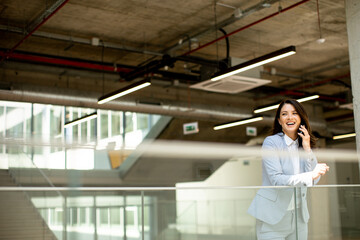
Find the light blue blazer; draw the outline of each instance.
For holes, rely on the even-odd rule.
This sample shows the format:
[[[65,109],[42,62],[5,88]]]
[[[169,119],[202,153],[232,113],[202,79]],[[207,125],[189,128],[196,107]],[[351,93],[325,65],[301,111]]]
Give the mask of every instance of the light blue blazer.
[[[284,133],[283,132],[265,138],[262,148],[263,149],[262,158],[262,186],[292,186],[296,187],[296,191],[300,191],[296,200],[299,204],[302,217],[304,222],[308,222],[309,216],[306,199],[307,186],[311,186],[317,183],[319,179],[313,183],[311,171],[315,168],[317,161],[316,157],[312,152],[305,154],[300,154],[300,174],[294,174],[294,169],[293,164],[289,157],[290,155],[284,137]],[[249,208],[248,213],[258,219],[269,224],[276,224],[284,217],[294,193],[294,188],[288,188],[284,189],[278,188],[263,188],[258,191]]]

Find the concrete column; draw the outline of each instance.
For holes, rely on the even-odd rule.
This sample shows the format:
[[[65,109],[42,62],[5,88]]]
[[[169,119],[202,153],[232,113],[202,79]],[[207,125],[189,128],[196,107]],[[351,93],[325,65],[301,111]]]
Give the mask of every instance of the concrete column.
[[[347,27],[349,48],[350,65],[351,73],[351,79],[353,99],[354,116],[355,128],[357,134],[356,139],[356,144],[358,153],[360,153],[360,28],[359,30],[360,22],[360,0],[346,0],[345,2]]]

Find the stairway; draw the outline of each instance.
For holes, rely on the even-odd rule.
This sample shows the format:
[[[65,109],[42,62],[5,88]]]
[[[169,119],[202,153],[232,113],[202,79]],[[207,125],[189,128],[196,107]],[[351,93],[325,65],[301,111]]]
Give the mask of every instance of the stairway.
[[[24,240],[29,239],[36,240],[55,240],[57,239],[53,233],[48,227],[40,215],[37,210],[23,192],[19,191],[9,191],[11,192],[0,191],[0,239],[10,240],[15,239]],[[7,170],[0,170],[0,187],[15,187],[16,185]]]

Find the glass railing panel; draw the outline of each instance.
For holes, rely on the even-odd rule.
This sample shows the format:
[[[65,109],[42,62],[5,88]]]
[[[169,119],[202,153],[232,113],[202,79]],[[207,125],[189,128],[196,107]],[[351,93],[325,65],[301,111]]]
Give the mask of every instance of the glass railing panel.
[[[255,219],[247,212],[256,194],[261,188],[257,187],[228,187],[204,188],[145,188],[141,190],[129,188],[117,188],[113,189],[99,188],[86,189],[78,188],[72,190],[57,188],[64,197],[65,201],[59,197],[54,189],[32,191],[27,188],[9,191],[0,188],[0,194],[3,200],[1,210],[2,216],[9,216],[9,212],[3,212],[15,201],[11,199],[12,195],[17,194],[16,198],[20,199],[19,194],[38,209],[37,216],[43,218],[46,223],[41,225],[44,233],[47,226],[58,239],[136,239],[140,240],[185,239],[191,240],[210,239],[257,239],[257,224]],[[359,224],[360,214],[358,207],[360,191],[360,185],[307,187],[307,201],[310,219],[306,224],[308,230],[307,239],[323,239],[337,240],[360,239]],[[21,208],[21,217],[18,221],[35,221],[36,219],[32,213],[25,208]],[[294,230],[295,239],[306,239],[302,234],[299,222],[289,221],[285,224],[297,226]],[[295,213],[299,219],[303,217],[301,207],[295,209]],[[274,190],[285,191],[294,191],[294,188],[271,188]],[[268,231],[270,226],[261,226],[261,231]],[[23,201],[17,205],[26,205]],[[24,226],[29,223],[23,222]],[[27,200],[25,196],[30,196]]]
[[[360,212],[359,208],[360,196],[360,184],[352,185],[324,186],[309,188],[309,200],[310,206],[309,210],[310,214],[309,227],[309,239],[345,239],[343,240],[352,239],[360,239]]]
[[[0,187],[0,220],[1,224],[0,233],[1,239],[62,239],[62,235],[56,235],[49,228],[45,219],[47,219],[52,222],[57,220],[51,217],[51,210],[53,203],[45,200],[50,196],[53,197],[57,195],[54,191],[41,191],[33,192],[18,190],[18,187]],[[42,204],[43,208],[37,210],[32,200],[33,197],[37,197],[39,202]],[[5,191],[4,188],[8,188]]]
[[[246,212],[255,194],[256,189],[229,189],[220,187],[215,189],[203,188],[198,188],[182,188],[172,191],[161,190],[157,191],[145,192],[146,196],[151,195],[152,204],[150,209],[156,210],[155,214],[150,215],[151,219],[149,227],[151,239],[215,239],[255,239],[255,220]]]
[[[166,191],[156,190],[154,191],[144,191],[144,207],[143,214],[144,222],[143,229],[144,235],[144,239],[148,240],[153,239],[157,239],[161,240],[166,239],[179,239],[180,235],[178,229],[177,220],[176,195],[174,190]],[[194,223],[194,221],[191,222]]]

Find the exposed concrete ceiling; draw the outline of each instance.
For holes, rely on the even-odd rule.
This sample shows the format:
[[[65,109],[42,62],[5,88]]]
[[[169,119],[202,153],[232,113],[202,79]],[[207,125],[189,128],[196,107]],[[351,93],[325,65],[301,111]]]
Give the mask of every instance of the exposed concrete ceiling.
[[[101,1],[89,0],[66,1],[44,0],[23,1],[19,0],[2,0],[0,4],[0,45],[2,57],[0,67],[0,92],[0,99],[119,110],[155,113],[208,121],[216,123],[250,116],[256,107],[276,102],[285,97],[298,98],[316,93],[321,95],[320,99],[307,103],[309,108],[317,109],[312,116],[314,122],[324,123],[323,129],[343,129],[345,133],[353,128],[352,110],[338,107],[352,102],[351,87],[344,1],[332,0],[319,0],[319,17],[317,11],[317,1],[290,0],[286,1],[270,0],[266,1],[234,0],[209,1],[201,0],[194,1],[188,0],[181,1],[143,0],[124,1],[112,0]],[[296,55],[265,65],[260,78],[272,80],[270,84],[237,94],[223,94],[191,89],[189,85],[201,81],[203,68],[217,70],[218,62],[226,58],[226,41],[222,40],[198,50],[197,48],[223,36],[222,31],[217,31],[215,27],[221,27],[227,33],[238,32],[229,36],[229,56],[249,60],[291,45],[296,46]],[[152,86],[108,104],[97,105],[97,99],[103,95],[128,85],[130,81],[124,81],[127,73],[142,70],[138,68],[154,61],[160,61],[167,53],[175,62],[173,67],[167,68],[163,65],[129,80],[133,82],[151,76]],[[236,18],[233,11],[240,8],[244,16]],[[320,30],[325,42],[321,44],[316,42],[320,37]],[[275,15],[261,22],[255,22],[270,15]],[[300,5],[284,11],[296,3]],[[328,136],[335,132],[326,132]]]

